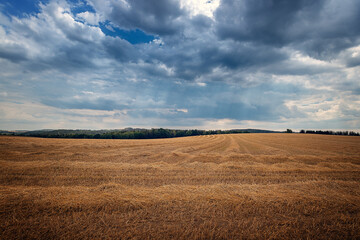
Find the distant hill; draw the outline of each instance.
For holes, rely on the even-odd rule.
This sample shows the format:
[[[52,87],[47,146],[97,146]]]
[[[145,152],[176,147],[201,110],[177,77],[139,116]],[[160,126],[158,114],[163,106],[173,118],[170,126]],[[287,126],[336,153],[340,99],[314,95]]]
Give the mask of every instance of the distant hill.
[[[10,131],[4,130],[0,130],[0,135],[15,135],[23,133],[28,132],[27,130],[18,130]]]
[[[261,129],[234,129],[229,131],[243,131],[249,133],[281,133],[281,131],[264,130]]]

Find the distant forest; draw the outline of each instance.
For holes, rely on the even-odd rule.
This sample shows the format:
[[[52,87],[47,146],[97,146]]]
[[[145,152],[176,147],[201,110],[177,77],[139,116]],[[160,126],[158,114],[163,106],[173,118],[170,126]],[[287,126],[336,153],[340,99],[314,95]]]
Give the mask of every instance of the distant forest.
[[[360,134],[359,132],[349,131],[340,131],[322,130],[301,130],[300,133],[312,134],[316,134],[333,135],[343,135],[356,136],[360,136]]]
[[[183,137],[190,136],[209,135],[220,134],[243,133],[265,133],[276,132],[276,131],[253,129],[247,129],[221,130],[199,130],[195,129],[191,130],[180,130],[157,128],[159,129],[141,129],[125,128],[127,129],[111,130],[68,130],[64,129],[56,130],[48,130],[26,131],[1,131],[0,134],[2,135],[25,136],[33,137],[54,138],[65,138],[88,139],[145,139],[166,138]]]
[[[87,139],[145,139],[168,138],[205,135],[224,134],[253,133],[280,133],[280,131],[276,131],[255,129],[244,129],[222,130],[199,130],[195,129],[191,130],[181,130],[157,128],[150,129],[130,128],[125,129],[105,130],[70,130],[66,129],[52,130],[21,131],[0,131],[0,135],[21,136],[51,138],[64,138]],[[360,136],[359,132],[347,131],[315,130],[301,130],[300,133],[305,134],[315,134],[338,135]],[[282,133],[293,133],[292,129],[288,129]]]

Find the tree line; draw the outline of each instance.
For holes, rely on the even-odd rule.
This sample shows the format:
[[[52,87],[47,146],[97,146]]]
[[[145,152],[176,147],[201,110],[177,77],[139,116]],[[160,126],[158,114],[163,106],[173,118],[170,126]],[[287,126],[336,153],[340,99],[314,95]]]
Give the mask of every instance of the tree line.
[[[0,131],[0,135],[24,136],[48,138],[65,138],[88,139],[144,139],[167,138],[192,136],[207,135],[223,134],[246,133],[273,133],[277,131],[254,129],[244,129],[222,130],[200,130],[196,129],[186,130],[182,130],[158,128],[147,129],[133,128],[125,128],[127,129],[105,130],[71,130],[67,129],[49,130],[21,131]],[[300,133],[305,134],[314,134],[339,135],[360,136],[360,133],[352,131],[343,131],[321,130],[301,130]],[[292,133],[292,129],[287,129],[284,133]]]
[[[23,136],[35,137],[52,138],[65,138],[88,139],[145,139],[166,138],[183,137],[190,136],[209,135],[220,134],[243,133],[250,133],[250,131],[244,130],[199,130],[195,129],[191,130],[180,130],[166,129],[160,128],[156,129],[133,129],[111,130],[49,130],[31,131],[20,133],[15,133],[10,135]]]
[[[333,135],[338,135],[355,136],[360,136],[360,134],[359,132],[349,131],[341,131],[323,130],[301,130],[300,133],[309,134],[316,134]]]

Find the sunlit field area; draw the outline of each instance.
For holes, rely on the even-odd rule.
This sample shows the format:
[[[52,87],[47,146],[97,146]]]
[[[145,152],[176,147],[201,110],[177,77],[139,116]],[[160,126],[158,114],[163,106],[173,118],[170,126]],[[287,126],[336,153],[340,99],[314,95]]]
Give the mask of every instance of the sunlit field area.
[[[201,136],[166,139],[140,140],[50,139],[0,136],[0,239],[360,239],[360,137],[293,134],[277,134],[238,134]]]

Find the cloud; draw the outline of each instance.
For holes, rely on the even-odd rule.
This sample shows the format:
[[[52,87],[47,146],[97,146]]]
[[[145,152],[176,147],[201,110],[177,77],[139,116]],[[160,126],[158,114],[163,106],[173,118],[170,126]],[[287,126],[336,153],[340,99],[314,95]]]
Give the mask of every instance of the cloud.
[[[103,18],[109,20],[121,28],[133,30],[134,29],[141,29],[146,32],[157,35],[167,35],[174,34],[181,29],[181,24],[179,20],[185,13],[180,7],[179,2],[174,0],[151,0],[143,1],[145,0],[120,1],[108,0],[104,1],[94,0],[89,0],[89,2],[98,13],[99,11]]]
[[[35,70],[40,71],[47,69],[58,69],[61,71],[74,71],[86,68],[95,68],[102,65],[98,62],[103,62],[110,58],[119,61],[133,61],[136,55],[131,44],[124,40],[117,37],[110,37],[105,35],[98,26],[94,26],[76,20],[76,16],[71,13],[70,5],[64,1],[52,1],[46,5],[40,4],[40,12],[34,15],[28,17],[20,18],[12,17],[6,25],[6,31],[0,25],[0,34],[3,38],[0,42],[0,57],[16,62],[23,61],[22,67],[27,66],[27,70],[31,71]],[[79,16],[95,16],[95,14],[84,12]]]
[[[216,30],[220,39],[231,39],[242,42],[255,42],[276,47],[290,46],[303,51],[311,56],[321,59],[327,59],[333,57],[341,51],[354,45],[358,40],[360,35],[360,31],[356,24],[359,22],[360,5],[358,1],[311,1],[307,0],[295,1],[252,1],[248,0],[242,1],[238,1],[224,0],[215,13],[216,21]]]
[[[236,1],[224,0],[216,12],[217,31],[220,38],[228,38],[240,41],[255,41],[270,45],[281,46],[292,41],[293,38],[300,34],[293,27],[302,15],[307,15],[306,21],[308,19],[314,18],[323,4],[323,1],[309,1],[305,0],[297,1],[256,1],[256,2],[248,0],[242,1]]]
[[[93,25],[98,25],[98,24],[100,20],[100,16],[98,14],[86,11],[87,12],[83,12],[76,14],[76,18],[83,20],[87,23]]]
[[[205,16],[209,18],[213,18],[213,14],[220,4],[220,0],[200,0],[196,1],[188,0],[181,0],[180,3],[182,8],[186,8],[186,10],[190,12],[190,16],[195,17],[193,16],[197,17],[200,15]]]
[[[333,128],[350,126],[353,130],[359,121],[358,97],[360,93],[359,76],[360,72],[359,57],[360,31],[356,24],[359,20],[360,4],[356,1],[247,1],[198,1],[196,5],[190,5],[189,1],[99,0],[76,1],[51,0],[45,3],[37,3],[37,11],[15,16],[4,8],[0,8],[0,81],[3,128],[30,128],[32,123],[37,128],[51,127],[50,121],[58,122],[53,127],[117,128],[131,126],[154,127],[188,127],[211,128],[211,124],[222,128],[263,125],[262,128],[299,127],[303,124],[313,128],[326,124]],[[21,120],[16,120],[16,114],[23,116]],[[18,112],[23,110],[26,117]]]

